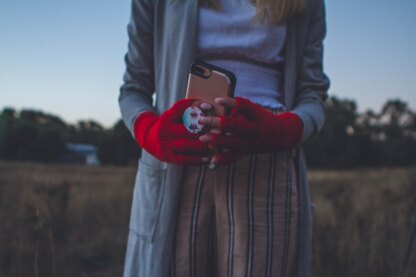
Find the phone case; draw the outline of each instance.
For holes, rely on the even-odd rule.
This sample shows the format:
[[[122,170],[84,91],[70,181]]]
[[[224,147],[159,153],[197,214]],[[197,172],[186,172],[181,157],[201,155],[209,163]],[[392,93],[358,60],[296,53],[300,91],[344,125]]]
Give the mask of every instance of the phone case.
[[[212,114],[219,116],[224,114],[227,112],[224,107],[218,105],[214,102],[214,98],[226,96],[232,97],[234,94],[236,79],[235,75],[231,72],[213,65],[205,62],[198,61],[192,64],[188,79],[187,91],[186,98],[194,98],[203,100],[212,104],[214,108]]]

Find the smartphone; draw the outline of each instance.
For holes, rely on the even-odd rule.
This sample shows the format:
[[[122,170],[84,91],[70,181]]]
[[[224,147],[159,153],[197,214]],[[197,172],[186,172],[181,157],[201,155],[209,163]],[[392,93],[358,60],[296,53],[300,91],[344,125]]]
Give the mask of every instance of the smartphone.
[[[213,105],[213,109],[210,115],[220,116],[226,114],[227,112],[225,108],[215,103],[214,99],[218,97],[222,97],[226,96],[233,97],[236,83],[236,77],[232,72],[205,62],[197,61],[192,64],[188,79],[186,98],[195,98],[209,103]]]

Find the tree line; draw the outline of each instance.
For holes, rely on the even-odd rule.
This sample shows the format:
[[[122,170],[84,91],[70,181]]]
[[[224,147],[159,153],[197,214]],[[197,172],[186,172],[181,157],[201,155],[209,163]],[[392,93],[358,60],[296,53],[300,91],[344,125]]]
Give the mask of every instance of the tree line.
[[[135,163],[140,155],[140,150],[121,120],[109,129],[105,129],[102,125],[92,120],[83,120],[79,121],[75,124],[69,124],[56,116],[39,111],[29,110],[23,110],[19,112],[11,108],[5,108],[0,115],[0,159],[4,160],[17,161],[54,162],[58,161],[57,157],[64,153],[68,143],[81,144],[89,144],[97,147],[97,152],[98,158],[101,164],[125,165],[131,163]]]
[[[377,113],[371,110],[359,113],[355,101],[346,99],[340,99],[332,96],[326,103],[328,115],[326,124],[318,136],[304,144],[308,162],[311,166],[317,168],[341,168],[387,166],[408,166],[416,164],[416,113],[410,109],[407,103],[399,99],[389,100],[383,105],[381,111]]]
[[[379,112],[368,110],[362,113],[358,112],[356,103],[352,100],[332,97],[326,103],[328,116],[326,124],[318,136],[304,144],[309,166],[315,168],[342,168],[384,166],[408,166],[416,164],[416,113],[410,109],[408,105],[400,99],[388,100]],[[4,108],[0,115],[0,159],[14,161],[56,162],[56,158],[65,151],[67,143],[77,143],[90,144],[96,146],[101,164],[123,165],[136,163],[141,151],[122,121],[118,121],[112,127],[107,129],[93,120],[79,121],[74,124],[69,124],[56,116],[39,111],[24,109],[19,112],[11,108]]]

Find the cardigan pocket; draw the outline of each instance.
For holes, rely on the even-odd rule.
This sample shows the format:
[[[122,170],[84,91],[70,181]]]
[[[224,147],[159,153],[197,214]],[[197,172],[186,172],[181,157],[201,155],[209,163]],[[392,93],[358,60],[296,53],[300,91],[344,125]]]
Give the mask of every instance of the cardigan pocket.
[[[165,186],[167,169],[153,166],[140,159],[139,161],[134,190],[130,221],[130,230],[138,236],[148,242],[153,242],[154,236],[157,228]]]

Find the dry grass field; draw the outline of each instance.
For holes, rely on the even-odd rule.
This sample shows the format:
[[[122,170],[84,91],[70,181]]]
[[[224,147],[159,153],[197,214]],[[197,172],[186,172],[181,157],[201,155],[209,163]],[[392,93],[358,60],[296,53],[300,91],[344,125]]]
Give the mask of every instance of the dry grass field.
[[[131,197],[136,168],[41,165],[26,163],[0,163],[0,276],[34,276],[38,277],[59,276],[121,276],[124,257]],[[372,276],[416,276],[416,253],[411,257],[409,271],[403,272],[402,267],[404,254],[416,208],[416,168],[402,169],[385,169],[342,171],[310,171],[312,200],[316,205],[314,219],[313,277]]]
[[[339,277],[350,276],[385,276],[389,277],[410,276],[416,276],[416,245],[413,245],[413,254],[409,260],[409,266],[403,269],[403,262],[410,235],[410,230],[416,219],[416,168],[408,168],[406,169],[382,169],[326,172],[314,171],[310,173],[312,199],[316,204],[314,223],[313,276],[335,276]]]

